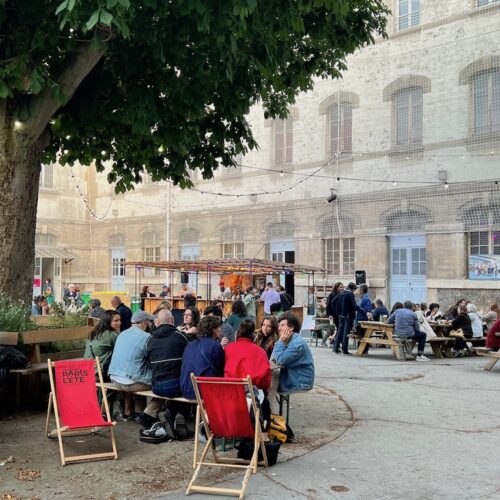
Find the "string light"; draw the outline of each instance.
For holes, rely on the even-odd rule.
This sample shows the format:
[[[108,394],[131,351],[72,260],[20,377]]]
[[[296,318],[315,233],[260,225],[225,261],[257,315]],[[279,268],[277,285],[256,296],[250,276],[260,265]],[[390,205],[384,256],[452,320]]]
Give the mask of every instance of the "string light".
[[[88,211],[95,220],[104,220],[107,216],[111,208],[113,202],[115,198],[115,195],[113,195],[106,211],[102,216],[98,217],[94,211],[90,206],[81,189],[73,173],[70,173],[70,176],[73,180],[75,184],[77,190]]]

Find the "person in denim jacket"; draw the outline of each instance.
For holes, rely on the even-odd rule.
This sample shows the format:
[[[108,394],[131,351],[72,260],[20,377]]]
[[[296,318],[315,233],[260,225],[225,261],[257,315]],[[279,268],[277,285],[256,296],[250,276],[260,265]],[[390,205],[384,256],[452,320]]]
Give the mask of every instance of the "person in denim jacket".
[[[271,359],[281,366],[278,391],[281,393],[287,393],[296,391],[311,390],[313,386],[315,373],[313,359],[311,351],[304,339],[300,334],[301,325],[299,319],[292,312],[285,312],[279,322],[279,340],[276,342]]]

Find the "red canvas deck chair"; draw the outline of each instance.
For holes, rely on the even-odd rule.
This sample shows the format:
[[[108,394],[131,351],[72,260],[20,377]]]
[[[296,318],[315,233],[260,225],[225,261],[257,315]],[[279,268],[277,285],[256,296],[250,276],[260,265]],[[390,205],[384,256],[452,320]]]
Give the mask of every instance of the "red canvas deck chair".
[[[113,430],[115,423],[111,421],[109,407],[106,395],[106,390],[103,386],[103,381],[99,358],[93,360],[69,360],[52,362],[48,359],[48,370],[51,388],[49,399],[46,426],[46,434],[49,438],[58,437],[61,460],[63,467],[68,462],[86,461],[118,458]],[[101,453],[94,453],[85,455],[65,456],[63,437],[94,433],[103,428],[110,428],[112,451]],[[95,372],[96,367],[102,393],[103,403],[106,415],[106,421],[103,417],[97,395]],[[52,409],[54,413],[56,427],[53,431],[49,429]],[[55,383],[54,379],[53,368],[55,372]]]
[[[256,473],[258,463],[268,467],[267,457],[260,424],[260,413],[255,400],[250,376],[244,379],[235,378],[196,377],[191,373],[192,381],[198,404],[196,418],[193,467],[195,471],[186,491],[186,495],[197,492],[237,496],[242,499],[251,473]],[[194,484],[202,467],[222,467],[245,470],[245,475],[240,489],[203,486]],[[214,436],[227,438],[238,437],[252,438],[254,442],[254,451],[250,461],[236,458],[227,458],[219,456],[214,445]],[[207,441],[198,459],[198,444],[200,420],[205,429]],[[251,421],[247,401],[246,392],[251,396],[251,403],[255,417],[255,426]],[[260,448],[263,460],[258,462],[258,454]],[[210,451],[213,461],[206,459]]]

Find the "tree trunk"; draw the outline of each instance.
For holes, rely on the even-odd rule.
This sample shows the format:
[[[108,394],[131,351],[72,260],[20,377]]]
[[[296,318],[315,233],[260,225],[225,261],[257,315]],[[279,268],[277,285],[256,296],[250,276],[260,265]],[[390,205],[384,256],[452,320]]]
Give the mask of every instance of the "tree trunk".
[[[33,143],[28,136],[23,135],[23,124],[15,124],[13,111],[4,100],[0,100],[0,258],[0,292],[14,300],[22,299],[27,305],[31,304],[34,270],[34,262],[35,252],[34,247],[40,171],[40,163],[43,147],[40,140]]]

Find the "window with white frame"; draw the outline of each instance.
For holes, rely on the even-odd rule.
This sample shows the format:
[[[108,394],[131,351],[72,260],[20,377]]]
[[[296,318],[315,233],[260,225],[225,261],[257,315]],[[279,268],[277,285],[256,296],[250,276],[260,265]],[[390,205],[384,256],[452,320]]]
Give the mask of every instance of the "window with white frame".
[[[395,92],[392,97],[393,125],[393,138],[392,142],[394,147],[410,147],[423,144],[423,91],[422,87],[410,87],[404,88]]]
[[[240,242],[241,243],[226,243],[222,244],[222,258],[231,258],[236,259],[244,257],[244,243]]]
[[[353,105],[349,102],[334,103],[327,109],[328,129],[328,136],[330,157],[338,153],[352,153],[352,113]]]
[[[500,68],[492,68],[494,69],[479,72],[472,78],[472,91],[474,122],[474,135],[482,135],[500,132]]]
[[[469,255],[500,255],[500,231],[496,230],[491,231],[478,231],[469,233]]]
[[[293,118],[290,116],[284,120],[278,119],[274,120],[274,164],[278,166],[290,164],[293,162]]]
[[[54,189],[54,164],[48,164],[46,165],[42,165],[39,184],[40,188],[45,189]]]
[[[478,8],[479,7],[490,5],[497,3],[500,3],[500,0],[476,0],[476,4]]]
[[[420,0],[399,0],[399,30],[405,30],[412,27],[420,25]]]
[[[324,266],[328,273],[340,275],[341,274],[345,275],[354,273],[355,262],[354,245],[355,239],[351,237],[352,238],[330,238],[324,240]]]
[[[144,262],[158,262],[160,259],[160,238],[159,234],[155,231],[148,231],[143,234],[143,258]],[[154,276],[158,276],[160,273],[160,269],[145,268],[143,275],[149,277]]]
[[[220,233],[221,251],[222,258],[244,258],[244,227],[239,225],[230,225],[223,228]]]

